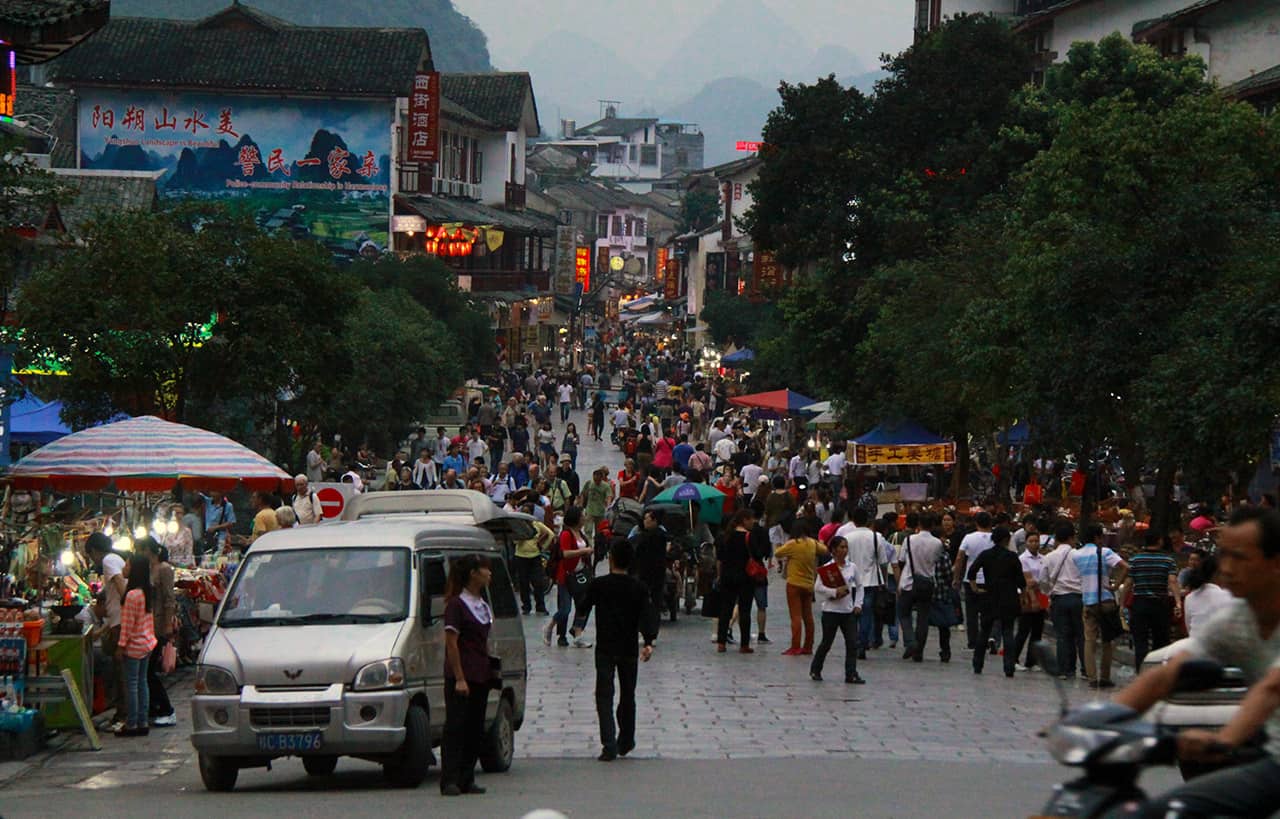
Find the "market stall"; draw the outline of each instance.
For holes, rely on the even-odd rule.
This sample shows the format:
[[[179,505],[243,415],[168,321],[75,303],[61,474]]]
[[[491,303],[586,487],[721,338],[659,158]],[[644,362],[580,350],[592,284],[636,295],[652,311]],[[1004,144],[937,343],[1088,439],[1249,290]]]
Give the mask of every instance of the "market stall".
[[[76,698],[93,703],[93,617],[85,610],[97,588],[83,546],[90,534],[99,531],[111,538],[116,552],[131,552],[134,540],[153,532],[159,539],[179,526],[166,507],[174,489],[227,492],[238,487],[275,492],[288,482],[289,475],[246,447],[211,432],[149,416],[118,421],[57,438],[15,464],[6,477],[8,490],[35,493],[38,511],[34,525],[8,539],[17,546],[9,557],[9,572],[0,581],[4,606],[39,624],[46,632],[33,643],[20,671],[43,681],[59,679],[65,669],[69,697],[42,707],[48,726],[84,724]],[[176,586],[190,622],[178,621],[182,630],[198,629],[198,618],[207,611],[209,620],[225,586],[219,567],[177,571]],[[53,506],[41,507],[40,492],[51,489],[55,492],[99,492],[99,512],[53,515]]]
[[[911,420],[883,423],[852,441],[852,461],[855,466],[898,467],[916,467],[928,465],[947,465],[955,462],[955,443],[933,433]],[[926,499],[927,486],[924,482],[899,482],[897,497],[889,500],[922,501]],[[886,502],[886,497],[880,497],[882,505]]]

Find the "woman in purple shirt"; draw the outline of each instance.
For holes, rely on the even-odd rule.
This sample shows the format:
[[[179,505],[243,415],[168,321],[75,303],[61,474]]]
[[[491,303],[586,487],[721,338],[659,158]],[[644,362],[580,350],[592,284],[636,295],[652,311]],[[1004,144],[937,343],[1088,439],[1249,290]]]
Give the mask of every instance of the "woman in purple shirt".
[[[442,745],[441,791],[444,796],[484,793],[484,789],[475,783],[475,766],[483,743],[485,710],[489,691],[490,670],[487,640],[494,615],[483,594],[491,580],[491,568],[487,559],[472,554],[453,560],[448,580],[444,615],[446,650],[444,673],[446,717]]]

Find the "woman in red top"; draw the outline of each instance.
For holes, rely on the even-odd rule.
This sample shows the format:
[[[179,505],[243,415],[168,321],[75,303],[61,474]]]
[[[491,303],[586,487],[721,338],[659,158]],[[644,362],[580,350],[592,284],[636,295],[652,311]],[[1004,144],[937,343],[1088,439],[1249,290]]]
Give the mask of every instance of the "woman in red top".
[[[674,463],[673,452],[676,442],[670,436],[668,432],[664,431],[654,443],[654,451],[652,464],[655,469],[660,471],[664,477],[672,468]]]
[[[121,611],[121,629],[117,649],[117,660],[123,662],[128,713],[125,726],[116,732],[117,737],[144,736],[149,733],[149,690],[146,674],[151,653],[157,643],[154,631],[150,558],[143,542],[128,563],[126,573],[128,583]]]
[[[587,542],[582,530],[583,510],[577,506],[570,506],[565,510],[562,530],[558,542],[553,551],[554,577],[557,588],[557,612],[543,627],[542,634],[544,643],[550,646],[553,630],[558,634],[558,645],[562,647],[570,645],[566,635],[574,600],[571,579],[578,567],[581,558],[592,554],[594,550]],[[587,648],[593,644],[578,636],[573,643],[574,647]]]
[[[634,459],[627,458],[624,463],[624,469],[618,474],[619,486],[619,497],[623,498],[638,499],[640,492],[640,474],[637,470]]]
[[[731,513],[736,510],[737,497],[741,487],[741,483],[732,464],[725,464],[723,475],[715,482],[715,487],[726,496],[722,507],[725,513]]]

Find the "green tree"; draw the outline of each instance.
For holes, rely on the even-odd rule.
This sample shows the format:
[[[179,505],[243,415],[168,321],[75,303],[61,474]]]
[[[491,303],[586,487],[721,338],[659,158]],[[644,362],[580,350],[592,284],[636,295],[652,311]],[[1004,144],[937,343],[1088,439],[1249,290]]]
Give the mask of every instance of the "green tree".
[[[783,265],[794,268],[809,262],[842,264],[857,228],[853,209],[870,170],[866,140],[868,100],[858,89],[843,87],[832,75],[811,85],[783,83],[779,86],[780,106],[770,113],[762,134],[766,145],[758,176],[749,186],[754,205],[741,219],[742,228],[751,234],[758,249],[775,251]]]
[[[458,340],[445,323],[431,314],[407,291],[397,288],[374,291],[366,290],[357,296],[342,339],[345,356],[343,369],[334,375],[338,388],[326,428],[341,430],[346,441],[366,440],[380,449],[394,445],[427,408],[440,402],[464,379],[463,354]]]
[[[9,295],[32,270],[45,253],[24,234],[27,228],[39,229],[53,206],[66,201],[72,192],[52,173],[39,167],[25,152],[20,139],[0,134],[0,310],[9,310]]]
[[[680,199],[679,229],[681,233],[696,232],[709,228],[720,218],[720,209],[719,196],[714,186],[699,185],[688,190]]]
[[[388,255],[373,261],[362,261],[352,265],[352,274],[373,290],[399,289],[407,293],[422,307],[442,322],[456,343],[464,374],[475,375],[491,370],[495,363],[495,341],[487,313],[475,307],[468,294],[458,288],[455,274],[438,258],[418,255],[401,258]]]
[[[774,318],[777,309],[771,303],[752,300],[727,291],[711,289],[706,292],[706,302],[699,315],[699,320],[707,324],[713,341],[717,344],[723,345],[732,342],[740,346],[751,346],[762,333],[767,331]]]

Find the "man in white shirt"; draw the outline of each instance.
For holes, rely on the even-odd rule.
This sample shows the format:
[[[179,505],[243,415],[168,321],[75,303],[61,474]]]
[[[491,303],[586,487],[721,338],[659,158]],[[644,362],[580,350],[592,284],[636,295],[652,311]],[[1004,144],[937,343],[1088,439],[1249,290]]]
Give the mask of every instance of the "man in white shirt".
[[[740,474],[742,485],[742,492],[745,498],[748,502],[752,499],[757,488],[760,478],[763,474],[763,469],[758,463],[749,463],[742,467]]]
[[[1011,546],[1020,555],[1024,552],[1026,541],[1029,535],[1039,534],[1039,528],[1036,520],[1032,515],[1028,515],[1022,519],[1022,525],[1018,530],[1013,533],[1011,540]]]
[[[1081,579],[1072,556],[1076,547],[1076,533],[1074,525],[1069,521],[1062,521],[1055,526],[1054,538],[1057,547],[1043,558],[1039,583],[1041,590],[1050,595],[1050,612],[1056,637],[1056,664],[1061,680],[1075,677],[1077,662],[1083,671],[1084,634],[1083,629],[1083,605]]]
[[[843,482],[847,459],[842,445],[838,450],[828,457],[824,465],[828,481],[834,497],[838,498]]]
[[[976,642],[979,636],[978,621],[978,613],[979,603],[977,594],[969,584],[964,584],[966,569],[985,551],[993,546],[990,515],[984,511],[979,511],[975,517],[976,531],[966,534],[961,542],[953,570],[953,586],[958,590],[963,583],[964,588],[966,634],[969,650],[977,650]],[[985,575],[980,570],[975,579],[979,586],[985,586]],[[989,648],[995,646],[995,637],[989,641]]]
[[[474,463],[478,458],[483,459],[486,455],[488,451],[488,446],[486,442],[480,435],[478,431],[473,430],[470,435],[466,443],[466,447],[468,458],[468,463]]]
[[[717,443],[728,434],[724,428],[724,420],[718,417],[713,423],[712,428],[708,434],[708,444],[714,449]]]
[[[731,462],[733,456],[737,451],[737,447],[732,437],[725,435],[714,444],[713,449],[718,463],[723,464]]]
[[[306,475],[310,482],[317,483],[323,481],[324,477],[325,460],[322,454],[322,445],[320,441],[316,441],[306,456]]]
[[[884,565],[887,561],[887,543],[872,529],[868,527],[869,518],[865,509],[855,508],[851,521],[836,531],[836,536],[843,537],[849,545],[849,559],[859,567],[864,593],[864,605],[859,616],[859,659],[864,659],[867,647],[871,645],[875,622],[875,598],[885,584]]]
[[[798,451],[791,456],[788,462],[788,477],[793,480],[805,476],[805,461],[803,451]]]
[[[289,505],[293,508],[298,525],[311,525],[323,521],[323,514],[320,502],[314,491],[310,489],[307,476],[299,473],[295,478],[295,493]]]
[[[947,559],[942,541],[933,536],[930,530],[935,523],[931,514],[921,515],[911,511],[906,517],[907,537],[897,551],[894,567],[897,584],[902,636],[906,647],[903,658],[922,663],[929,627],[929,616],[939,562]],[[943,656],[950,656],[950,630],[939,627],[940,650]],[[917,588],[916,576],[929,579],[928,588]]]

